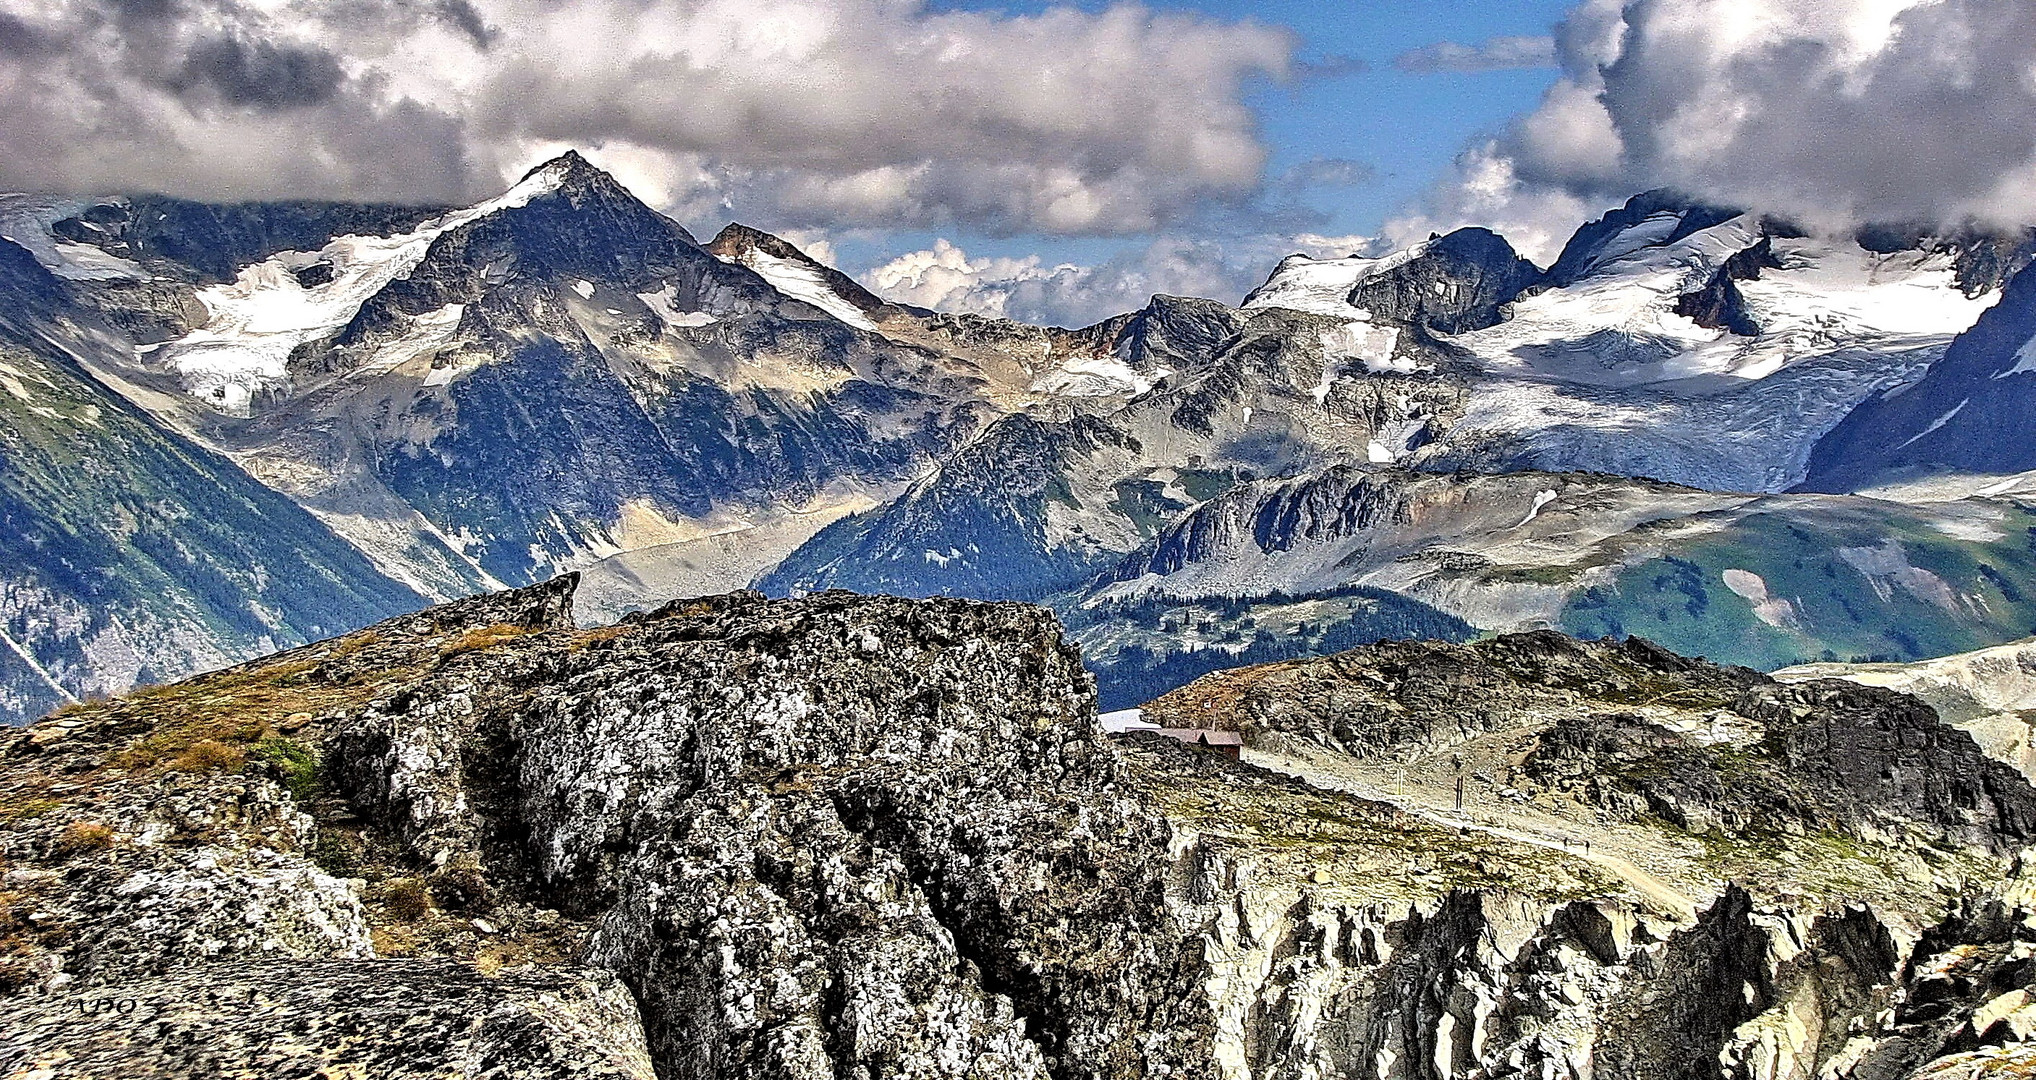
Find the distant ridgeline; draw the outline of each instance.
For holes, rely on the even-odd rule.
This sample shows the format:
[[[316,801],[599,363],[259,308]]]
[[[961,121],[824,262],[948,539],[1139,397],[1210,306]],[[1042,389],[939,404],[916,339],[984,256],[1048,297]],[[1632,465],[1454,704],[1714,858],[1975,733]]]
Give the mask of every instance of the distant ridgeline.
[[[21,721],[62,703],[212,668],[452,597],[582,571],[582,609],[599,618],[753,584],[776,595],[829,590],[1043,602],[1071,626],[1111,705],[1140,702],[1208,670],[1406,636],[1452,640],[1545,626],[1591,637],[1639,634],[1688,652],[1763,668],[1818,659],[1912,658],[1988,646],[2036,632],[2028,439],[2036,374],[2036,282],[2031,235],[1882,229],[1834,238],[1651,192],[1583,227],[1546,272],[1487,230],[1466,229],[1382,258],[1288,258],[1241,305],[1172,296],[1091,327],[1065,330],[893,305],[775,236],[733,224],[706,245],[571,153],[477,207],[445,209],[291,203],[212,206],[158,198],[0,196],[0,496],[0,720]]]

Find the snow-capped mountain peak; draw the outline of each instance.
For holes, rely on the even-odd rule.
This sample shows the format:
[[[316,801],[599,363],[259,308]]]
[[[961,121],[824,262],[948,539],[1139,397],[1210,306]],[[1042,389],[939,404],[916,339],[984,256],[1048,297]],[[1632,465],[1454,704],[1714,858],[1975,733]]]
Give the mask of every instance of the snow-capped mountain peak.
[[[200,289],[196,297],[208,316],[202,324],[184,337],[150,349],[149,362],[175,374],[193,397],[226,415],[247,416],[257,398],[289,386],[289,359],[302,347],[335,334],[352,322],[368,301],[397,280],[410,277],[439,238],[470,223],[558,194],[586,162],[571,154],[535,169],[502,195],[469,208],[454,211],[393,236],[350,234],[337,237],[317,251],[284,251],[242,269],[234,282]],[[448,330],[447,320],[438,319],[433,330]]]

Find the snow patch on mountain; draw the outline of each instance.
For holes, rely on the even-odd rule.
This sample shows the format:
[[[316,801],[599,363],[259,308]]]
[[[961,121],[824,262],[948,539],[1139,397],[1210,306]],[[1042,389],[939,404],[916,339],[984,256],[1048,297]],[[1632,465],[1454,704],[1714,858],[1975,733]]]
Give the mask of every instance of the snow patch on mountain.
[[[862,311],[836,293],[817,269],[799,262],[782,258],[752,247],[741,252],[733,261],[754,271],[785,296],[809,304],[846,324],[860,329],[874,331],[876,326]]]
[[[1359,360],[1368,371],[1409,373],[1418,369],[1415,360],[1395,357],[1400,335],[1398,328],[1373,326],[1367,321],[1352,320],[1338,327],[1323,331],[1319,338],[1326,360],[1335,361]],[[1325,371],[1325,383],[1318,387],[1317,404],[1327,396],[1328,377]]]
[[[73,281],[146,280],[152,276],[138,264],[88,245],[60,239],[51,229],[55,223],[78,215],[92,204],[86,201],[19,194],[0,195],[0,238],[24,247],[43,266],[58,277]]]
[[[1672,218],[1658,223],[1653,218],[1617,238],[1592,262],[1589,274],[1567,288],[1551,289],[1517,300],[1510,320],[1451,340],[1475,353],[1493,373],[1594,386],[1632,386],[1711,374],[1730,367],[1723,356],[1702,349],[1727,336],[1674,313],[1677,297],[1708,277],[1733,254],[1753,245],[1757,234],[1745,219],[1694,234],[1672,244],[1649,246],[1678,222]]]
[[[1318,259],[1299,254],[1289,256],[1280,263],[1266,283],[1247,296],[1241,306],[1247,309],[1279,307],[1309,313],[1350,319],[1354,313],[1368,321],[1369,315],[1349,303],[1348,298],[1360,282],[1414,260],[1426,252],[1428,244],[1418,244],[1378,259],[1354,255],[1339,259]]]
[[[1771,238],[1774,254],[1784,267],[1736,284],[1762,332],[1752,339],[1701,326],[1674,311],[1679,298],[1705,284],[1730,257],[1761,240],[1757,220],[1744,216],[1665,244],[1653,243],[1680,221],[1661,214],[1610,240],[1582,279],[1569,286],[1521,298],[1506,323],[1452,339],[1480,357],[1492,372],[1595,386],[1628,387],[1706,380],[1766,378],[1793,364],[1859,343],[1885,350],[1946,345],[1999,299],[1997,291],[1970,298],[1957,288],[1955,260],[1949,253],[1898,252],[1881,256],[1847,241]]]
[[[1751,604],[1755,617],[1765,624],[1776,629],[1793,632],[1801,630],[1801,623],[1794,605],[1788,600],[1771,596],[1767,583],[1760,575],[1741,569],[1725,569],[1720,575],[1727,588]]]
[[[40,374],[27,371],[0,361],[0,388],[24,403],[34,401],[36,396],[25,384],[31,382],[53,390],[54,386],[49,379]]]
[[[1173,371],[1163,367],[1142,373],[1112,356],[1077,358],[1036,378],[1029,388],[1030,392],[1077,398],[1095,398],[1144,395]]]
[[[636,294],[639,301],[643,303],[670,328],[697,328],[712,325],[719,320],[713,315],[705,312],[684,312],[677,308],[677,285],[669,285],[659,292]]]
[[[424,259],[434,241],[447,232],[500,211],[520,207],[557,190],[563,175],[559,167],[535,172],[498,198],[437,218],[408,233],[385,237],[357,235],[340,236],[316,252],[282,252],[242,270],[234,282],[200,290],[197,296],[210,316],[204,326],[151,354],[152,360],[179,377],[186,391],[227,415],[248,416],[256,396],[288,387],[287,361],[297,347],[342,330],[370,298],[398,279],[407,277]],[[307,287],[297,272],[321,264],[331,267],[330,280]]]
[[[1968,297],[1959,287],[1955,256],[1949,251],[1873,253],[1846,242],[1777,239],[1772,246],[1786,268],[1738,285],[1764,329],[1763,338],[1777,341],[1790,351],[1814,349],[1824,337],[1841,332],[1915,338],[1950,338],[1968,329],[2000,299],[1998,290]]]
[[[1558,497],[1558,492],[1551,490],[1543,490],[1535,495],[1533,502],[1526,515],[1514,528],[1522,528],[1534,521],[1546,506],[1556,501]]]
[[[1947,252],[1872,253],[1848,240],[1764,236],[1758,220],[1743,216],[1676,238],[1682,218],[1663,212],[1604,240],[1571,284],[1521,297],[1504,323],[1446,339],[1468,352],[1485,376],[1472,382],[1464,414],[1451,438],[1456,447],[1505,446],[1499,466],[1615,472],[1722,490],[1781,491],[1802,482],[1816,441],[1862,401],[1919,379],[1952,341],[2000,298],[1997,290],[1970,298],[1958,288],[1955,257]],[[1677,312],[1679,300],[1716,279],[1728,259],[1764,241],[1780,266],[1733,283],[1760,332],[1751,337],[1707,327]]]
[[[2025,373],[2036,373],[2036,338],[2032,338],[2013,356],[2016,362],[2013,366],[1994,375],[1994,379],[1998,380]]]
[[[363,370],[369,373],[393,372],[418,359],[434,356],[452,343],[465,310],[464,305],[452,304],[433,312],[411,317],[408,331],[376,352],[372,364]]]
[[[1943,428],[1970,404],[1970,398],[1960,401],[1957,405],[1939,417],[1921,431],[1899,445],[1905,447]]]

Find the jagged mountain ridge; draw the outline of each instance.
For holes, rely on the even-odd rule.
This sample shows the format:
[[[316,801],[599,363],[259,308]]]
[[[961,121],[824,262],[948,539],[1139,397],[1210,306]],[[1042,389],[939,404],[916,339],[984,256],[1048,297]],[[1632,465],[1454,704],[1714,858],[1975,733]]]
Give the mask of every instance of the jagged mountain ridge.
[[[1835,682],[1788,687],[1645,645],[1587,645],[1546,633],[1454,646],[1396,645],[1222,676],[1157,705],[1190,723],[1242,722],[1250,760],[1235,763],[1152,735],[1103,736],[1089,680],[1047,612],[1017,605],[827,595],[788,602],[741,594],[679,603],[608,629],[576,630],[570,579],[385,621],[371,630],[39,723],[0,742],[0,790],[36,810],[0,820],[10,888],[41,917],[0,937],[0,1068],[67,1078],[138,1069],[171,1076],[313,1066],[423,1077],[480,1057],[506,1075],[694,1078],[1121,1077],[1504,1076],[1905,1078],[1982,1065],[2021,1068],[2031,1053],[2028,873],[2010,853],[2036,830],[2036,789],[1909,697]],[[133,997],[151,1031],[92,1004]],[[260,1033],[245,1025],[244,990],[264,1003]],[[1365,786],[1387,772],[1401,777],[1389,798]]]
[[[394,565],[424,564],[423,585],[453,589],[474,581],[521,581],[631,546],[627,525],[679,535],[731,502],[737,511],[775,499],[804,508],[847,471],[878,489],[954,426],[968,430],[966,393],[949,387],[935,400],[910,386],[884,386],[893,360],[807,305],[788,301],[753,273],[718,259],[576,155],[538,169],[499,201],[440,221],[437,234],[402,243],[414,264],[368,261],[365,286],[388,277],[349,314],[343,280],[326,285],[344,322],[269,335],[200,328],[142,359],[174,369],[185,352],[226,351],[221,367],[281,336],[289,352],[270,401],[248,418],[186,410],[193,431],[249,462],[258,476],[299,483],[293,492]],[[261,280],[270,262],[242,272],[255,314],[274,290]],[[750,357],[782,349],[790,371],[742,372]],[[564,438],[541,430],[553,418],[586,421]],[[386,553],[374,528],[409,545]]]
[[[1495,631],[1555,626],[1586,634],[1648,632],[1693,651],[1769,667],[1829,656],[1914,658],[2018,638],[2033,628],[2021,492],[1999,487],[1978,503],[1915,507],[1762,497],[1800,480],[1820,432],[1873,392],[1924,371],[2029,261],[2028,237],[1913,233],[1818,240],[1790,226],[1651,193],[1580,231],[1548,274],[1525,268],[1500,237],[1472,229],[1381,259],[1287,259],[1237,315],[1209,319],[1213,366],[1173,365],[1148,394],[1059,436],[1029,420],[1013,440],[996,428],[889,507],[839,523],[760,581],[773,592],[834,586],[929,595],[1051,596],[1106,677],[1106,700],[1148,685],[1147,667],[1190,670],[1330,648],[1366,631],[1451,633],[1452,619]],[[1307,536],[1273,536],[1303,507],[1311,518]],[[971,514],[993,504],[1003,525],[988,531]],[[1721,491],[1716,495],[1651,482],[1662,476]],[[1805,564],[1825,568],[1823,581],[1801,579]]]
[[[1656,193],[1582,230],[1546,275],[1489,232],[1469,229],[1381,260],[1289,260],[1242,306],[1171,297],[1093,327],[1070,331],[893,306],[769,233],[733,224],[706,246],[572,153],[534,171],[503,197],[466,209],[264,205],[210,208],[163,199],[0,200],[0,214],[69,290],[69,310],[107,331],[77,358],[99,381],[316,515],[391,578],[432,597],[586,569],[592,609],[608,614],[757,580],[777,592],[838,586],[920,595],[1055,597],[1061,608],[1207,501],[1243,484],[1392,466],[1435,473],[1589,470],[1763,491],[1793,483],[1815,437],[1858,399],[1923,371],[2029,254],[2018,239],[1892,231],[1835,240]],[[1382,626],[1530,625],[1533,618],[1419,598],[1380,616]],[[1370,590],[1352,577],[1307,587]]]
[[[150,198],[71,200],[0,197],[0,219],[27,239],[41,286],[9,281],[19,334],[38,340],[77,322],[68,358],[195,453],[216,452],[317,517],[367,556],[374,568],[352,566],[363,587],[445,597],[628,556],[628,564],[600,573],[610,611],[743,582],[835,517],[886,498],[1001,412],[1058,394],[1030,384],[1095,351],[1079,334],[1054,333],[1038,351],[976,341],[942,352],[940,340],[967,336],[928,314],[883,306],[877,313],[909,322],[931,346],[871,333],[748,269],[731,228],[719,257],[574,153],[532,171],[504,196],[465,210],[278,203],[216,207]],[[73,695],[123,688],[138,673],[168,678],[245,654],[249,642],[223,633],[218,651],[178,649],[95,674],[42,654]],[[811,264],[790,245],[752,233],[745,242],[790,266]],[[57,699],[30,694],[16,720]],[[747,533],[739,549],[708,546]],[[46,645],[23,635],[31,661]]]

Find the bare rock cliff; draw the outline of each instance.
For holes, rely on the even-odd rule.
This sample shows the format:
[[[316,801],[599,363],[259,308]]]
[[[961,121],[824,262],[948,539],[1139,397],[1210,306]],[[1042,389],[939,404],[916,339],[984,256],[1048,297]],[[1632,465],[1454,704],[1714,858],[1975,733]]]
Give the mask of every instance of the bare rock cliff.
[[[748,593],[678,602],[604,630],[574,630],[571,578],[433,609],[222,673],[68,710],[0,742],[0,1077],[299,1075],[730,1078],[1040,1078],[1900,1077],[2021,1062],[2036,980],[2019,849],[2035,794],[1908,698],[1871,691],[1828,700],[1651,650],[1535,640],[1348,654],[1333,668],[1235,674],[1168,706],[1212,725],[1229,716],[1255,743],[1239,763],[1148,735],[1113,740],[1096,725],[1093,684],[1049,613],[1025,605],[825,595],[783,602]],[[1428,766],[1449,753],[1494,776],[1463,808],[1438,805]],[[1836,759],[1767,789],[1744,778],[1771,755]],[[1959,773],[1899,798],[1866,774],[1926,765]]]

